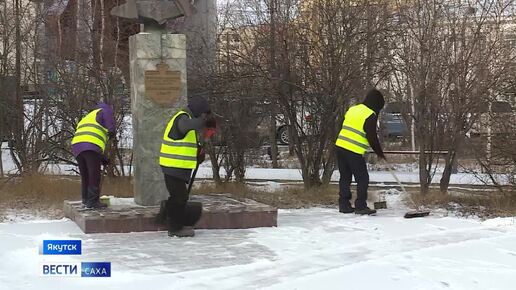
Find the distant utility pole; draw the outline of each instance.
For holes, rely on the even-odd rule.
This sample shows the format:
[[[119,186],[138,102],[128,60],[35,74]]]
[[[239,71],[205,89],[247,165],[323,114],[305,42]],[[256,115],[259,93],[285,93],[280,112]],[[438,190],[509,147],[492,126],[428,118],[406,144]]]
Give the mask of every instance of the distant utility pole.
[[[272,168],[278,168],[278,149],[276,131],[276,113],[275,106],[277,106],[277,101],[279,89],[279,80],[278,67],[276,63],[276,15],[278,6],[277,4],[277,0],[272,0],[269,2],[270,24],[270,56],[270,68],[272,80],[271,82],[272,86],[271,91],[272,94],[269,97],[270,104],[269,129],[269,141],[271,148],[271,152]]]

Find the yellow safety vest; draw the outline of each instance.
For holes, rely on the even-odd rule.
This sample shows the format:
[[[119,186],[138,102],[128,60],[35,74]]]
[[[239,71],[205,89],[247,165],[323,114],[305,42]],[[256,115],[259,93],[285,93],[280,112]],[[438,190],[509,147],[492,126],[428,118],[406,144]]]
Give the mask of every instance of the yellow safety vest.
[[[195,130],[190,130],[183,139],[174,140],[168,137],[168,135],[174,124],[175,119],[182,114],[187,114],[190,119],[191,117],[186,111],[182,110],[175,114],[169,122],[164,133],[160,152],[159,163],[161,166],[185,169],[194,169],[197,165],[197,152],[198,148],[197,139],[197,135]]]
[[[365,123],[365,120],[375,112],[363,104],[359,104],[349,108],[345,115],[345,118],[342,125],[342,128],[336,141],[336,145],[340,147],[353,152],[359,154],[363,155],[369,147],[369,143],[366,137],[366,134],[363,128]]]
[[[96,120],[97,113],[102,109],[96,109],[89,113],[78,123],[74,136],[72,140],[72,145],[77,143],[86,142],[94,144],[100,147],[101,151],[104,152],[107,140],[108,140],[108,129],[99,124]]]

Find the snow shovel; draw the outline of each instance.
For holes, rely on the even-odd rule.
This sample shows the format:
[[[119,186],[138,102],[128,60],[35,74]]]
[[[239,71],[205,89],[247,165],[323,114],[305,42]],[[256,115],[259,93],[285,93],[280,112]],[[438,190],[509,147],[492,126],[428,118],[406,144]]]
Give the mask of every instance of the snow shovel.
[[[378,193],[378,201],[376,202],[374,202],[374,209],[387,209],[387,204],[385,200],[385,197],[383,193]]]
[[[166,208],[167,206],[167,200],[165,199],[160,202],[160,208],[158,213],[156,217],[155,218],[154,223],[158,225],[164,225],[167,218],[166,214],[167,210]],[[199,165],[197,165],[193,172],[191,177],[189,183],[187,191],[189,197],[193,183],[199,167]]]
[[[393,177],[401,188],[403,193],[407,196],[415,208],[417,208],[416,210],[405,213],[404,218],[411,218],[424,217],[429,215],[431,211],[418,208],[417,206],[414,202],[411,197],[405,189],[403,185],[397,176],[391,168],[391,166],[384,158],[384,161],[387,166],[389,172]]]
[[[199,166],[199,164],[197,164],[197,165],[193,172],[189,183],[187,193],[188,191],[188,196],[190,195],[191,189],[193,185],[195,179]]]

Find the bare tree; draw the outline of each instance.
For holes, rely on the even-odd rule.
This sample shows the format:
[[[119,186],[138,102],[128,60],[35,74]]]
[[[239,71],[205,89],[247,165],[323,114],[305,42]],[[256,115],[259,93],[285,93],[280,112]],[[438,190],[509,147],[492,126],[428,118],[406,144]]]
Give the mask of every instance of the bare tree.
[[[402,44],[396,49],[395,70],[401,74],[402,83],[407,82],[407,86],[399,88],[406,91],[414,105],[412,114],[420,152],[419,161],[419,175],[422,192],[427,192],[439,162],[439,156],[431,152],[443,149],[449,151],[444,160],[444,170],[440,184],[443,193],[447,190],[453,166],[462,147],[468,132],[477,118],[478,107],[485,103],[491,92],[499,83],[500,78],[506,70],[507,50],[502,47],[500,29],[505,6],[496,5],[500,1],[486,0],[481,3],[474,1],[470,3],[462,1],[421,1],[409,6],[399,5],[397,13],[398,29],[395,41]],[[497,64],[492,66],[486,64]]]
[[[45,104],[38,95],[39,85],[38,81],[37,60],[35,54],[37,43],[37,26],[40,20],[33,3],[19,0],[8,3],[4,0],[3,7],[3,12],[0,18],[0,29],[2,33],[2,62],[1,74],[4,78],[8,76],[14,76],[14,97],[12,102],[8,101],[4,107],[7,117],[8,129],[6,133],[8,140],[11,156],[18,170],[22,174],[34,172],[45,159],[46,146],[42,146],[43,140],[43,133],[46,129],[42,114]],[[24,101],[26,96],[29,101]]]
[[[359,5],[341,1],[321,0],[307,2],[292,0],[246,0],[238,4],[229,23],[231,27],[241,39],[239,46],[229,52],[231,57],[238,60],[239,68],[245,70],[249,75],[240,73],[242,84],[246,84],[245,78],[252,77],[256,85],[267,104],[270,142],[272,146],[272,157],[275,158],[275,123],[278,118],[283,119],[288,126],[289,137],[300,164],[304,183],[307,188],[329,182],[335,166],[334,145],[345,108],[370,86],[379,83],[386,75],[386,61],[381,58],[387,56],[387,43],[385,39],[390,17],[385,11],[386,3],[366,3]]]
[[[0,17],[0,27],[2,34],[1,76],[18,74],[22,86],[18,85],[15,101],[7,111],[13,114],[9,134],[11,155],[20,174],[43,171],[45,163],[59,161],[73,164],[70,149],[70,141],[77,123],[87,110],[91,110],[96,102],[107,101],[115,106],[117,127],[122,126],[124,116],[128,114],[128,93],[126,88],[128,67],[128,61],[118,59],[127,57],[127,47],[121,48],[121,42],[127,43],[127,37],[130,33],[130,29],[120,29],[119,21],[112,19],[107,12],[117,1],[67,1],[48,6],[46,2],[13,1],[14,5],[8,5],[6,0],[2,5],[8,10],[3,10]],[[126,175],[123,155],[116,144],[112,144],[107,153],[112,160],[118,160],[119,166],[110,166],[107,173],[111,175]],[[34,96],[23,99],[21,93],[35,92]],[[135,25],[124,25],[131,28]]]

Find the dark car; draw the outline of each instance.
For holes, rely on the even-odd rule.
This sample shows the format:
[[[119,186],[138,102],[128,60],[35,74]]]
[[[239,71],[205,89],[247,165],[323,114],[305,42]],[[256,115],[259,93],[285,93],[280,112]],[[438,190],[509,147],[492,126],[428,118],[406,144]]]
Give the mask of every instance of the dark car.
[[[410,112],[408,104],[400,102],[392,102],[386,104],[380,115],[379,122],[380,132],[385,138],[396,139],[404,138],[409,136],[409,128],[405,119],[408,112]]]
[[[399,102],[393,102],[387,104],[381,114],[379,119],[379,131],[384,137],[392,139],[401,139],[409,136],[409,129],[405,120],[406,113],[408,112],[409,108],[407,104]],[[277,122],[277,138],[279,143],[287,145],[289,142],[288,127],[282,115],[279,115]],[[313,135],[317,132],[310,132],[310,127],[309,125],[312,120],[312,116],[306,112],[298,112],[299,123],[303,125],[303,130]]]

